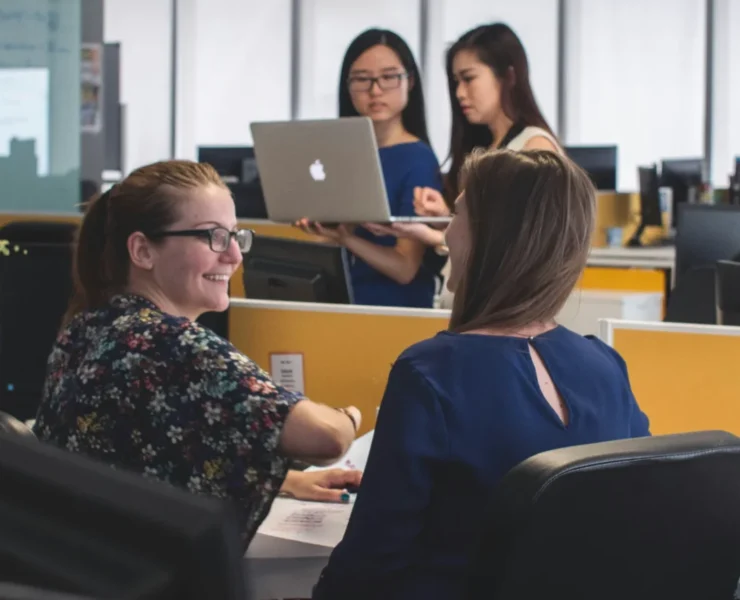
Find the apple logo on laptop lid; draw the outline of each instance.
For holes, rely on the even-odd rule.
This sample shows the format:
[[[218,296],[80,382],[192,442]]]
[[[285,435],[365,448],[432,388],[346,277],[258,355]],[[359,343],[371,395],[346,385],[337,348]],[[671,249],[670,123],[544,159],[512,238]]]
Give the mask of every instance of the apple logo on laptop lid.
[[[309,170],[310,175],[314,181],[324,181],[326,177],[324,166],[318,158],[310,165]]]

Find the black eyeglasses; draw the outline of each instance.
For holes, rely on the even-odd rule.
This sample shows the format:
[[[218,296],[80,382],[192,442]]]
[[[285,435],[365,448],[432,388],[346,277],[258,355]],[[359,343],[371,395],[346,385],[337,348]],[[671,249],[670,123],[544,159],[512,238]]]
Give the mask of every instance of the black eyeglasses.
[[[232,231],[222,227],[216,227],[208,229],[197,229],[185,230],[163,231],[153,233],[147,236],[153,239],[164,237],[196,237],[209,240],[210,249],[215,252],[222,253],[228,249],[232,237],[236,241],[239,248],[242,253],[247,253],[251,248],[254,237],[254,231],[247,229]]]
[[[408,77],[408,73],[403,73],[394,73],[384,74],[378,77],[360,76],[353,76],[348,79],[348,87],[351,92],[365,92],[370,91],[376,82],[380,89],[385,91],[399,88],[402,80]]]

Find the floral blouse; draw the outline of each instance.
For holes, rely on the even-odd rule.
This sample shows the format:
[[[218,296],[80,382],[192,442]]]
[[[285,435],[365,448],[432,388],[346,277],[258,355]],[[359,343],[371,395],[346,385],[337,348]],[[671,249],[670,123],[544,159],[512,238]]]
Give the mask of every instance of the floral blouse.
[[[79,313],[58,337],[49,359],[44,395],[34,429],[39,438],[72,451],[83,453],[114,466],[144,474],[196,492],[234,500],[237,506],[244,543],[248,544],[265,517],[287,474],[289,460],[277,453],[281,431],[290,409],[301,398],[273,384],[269,376],[231,344],[195,322],[163,313],[153,303],[134,295],[116,295],[105,308]]]

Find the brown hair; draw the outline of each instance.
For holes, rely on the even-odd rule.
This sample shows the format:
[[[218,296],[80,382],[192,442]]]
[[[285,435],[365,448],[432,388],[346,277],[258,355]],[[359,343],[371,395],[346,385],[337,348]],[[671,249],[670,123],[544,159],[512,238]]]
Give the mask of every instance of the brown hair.
[[[105,193],[94,198],[88,205],[78,233],[73,263],[74,294],[63,322],[65,326],[73,316],[84,310],[97,308],[107,303],[111,296],[124,290],[128,282],[130,260],[127,245],[129,236],[136,231],[149,235],[171,225],[178,219],[177,202],[177,191],[212,185],[225,186],[217,172],[208,164],[177,160],[154,163],[137,169]]]
[[[462,172],[463,191],[469,223],[470,249],[454,300],[449,329],[461,332],[484,328],[515,329],[529,324],[549,321],[554,318],[575,286],[586,264],[595,223],[595,190],[586,173],[564,156],[545,150],[521,151],[475,151],[464,164]]]

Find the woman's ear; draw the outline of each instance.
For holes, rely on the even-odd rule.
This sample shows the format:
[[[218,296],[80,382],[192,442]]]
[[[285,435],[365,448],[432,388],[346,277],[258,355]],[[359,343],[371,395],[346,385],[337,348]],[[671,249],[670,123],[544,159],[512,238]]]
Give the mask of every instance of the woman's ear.
[[[133,265],[144,270],[151,270],[154,265],[154,255],[150,241],[142,232],[134,232],[129,237],[127,241],[127,247],[130,259]]]

